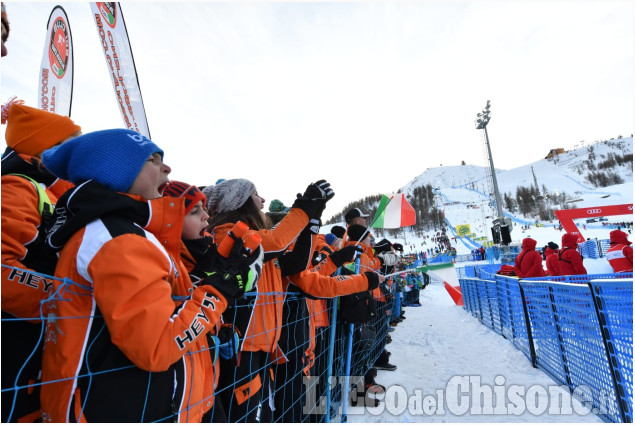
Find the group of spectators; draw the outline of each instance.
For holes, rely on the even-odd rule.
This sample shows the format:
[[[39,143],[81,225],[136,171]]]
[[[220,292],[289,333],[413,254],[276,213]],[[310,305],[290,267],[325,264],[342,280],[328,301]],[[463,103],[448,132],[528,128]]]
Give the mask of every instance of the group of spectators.
[[[150,139],[128,129],[109,129],[82,134],[81,127],[67,117],[36,109],[14,99],[1,108],[7,146],[2,158],[2,421],[77,422],[203,421],[304,422],[302,377],[324,374],[324,366],[314,362],[319,328],[330,325],[325,301],[341,296],[341,311],[379,316],[377,327],[395,326],[406,317],[388,307],[394,281],[391,275],[399,261],[400,246],[385,239],[373,242],[365,220],[369,216],[356,209],[349,211],[346,228],[320,235],[321,214],[335,192],[325,180],[310,183],[292,205],[268,217],[263,211],[265,201],[251,181],[238,178],[203,186],[168,180],[171,169],[164,161],[164,151]],[[378,359],[369,368],[365,388],[376,392],[386,390],[374,382],[375,369],[395,370],[384,347],[390,337],[384,334]],[[219,387],[231,389],[217,394]]]
[[[536,250],[537,241],[531,238],[523,239],[521,252],[516,256],[514,266],[514,274],[521,278],[551,276],[580,275],[587,274],[582,257],[578,250],[577,236],[566,232],[562,237],[562,249],[555,242],[549,242],[542,250],[542,254]],[[610,232],[610,247],[607,252],[606,257],[615,273],[624,272],[633,272],[633,250],[627,234],[619,229]],[[542,267],[544,259],[547,270]]]

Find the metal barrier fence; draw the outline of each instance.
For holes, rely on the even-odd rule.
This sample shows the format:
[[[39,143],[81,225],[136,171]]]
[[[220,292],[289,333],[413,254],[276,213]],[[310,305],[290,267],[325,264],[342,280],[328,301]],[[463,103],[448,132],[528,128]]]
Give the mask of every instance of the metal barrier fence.
[[[279,300],[283,321],[278,344],[282,354],[240,351],[239,356],[228,354],[229,343],[208,337],[210,355],[219,366],[220,375],[211,378],[218,381],[214,397],[211,419],[222,418],[230,422],[245,422],[257,418],[263,422],[319,422],[346,421],[346,411],[348,404],[341,401],[364,399],[362,378],[367,373],[384,350],[395,296],[401,296],[394,282],[384,302],[377,302],[374,316],[371,321],[360,325],[346,323],[339,318],[339,298],[317,299],[298,292],[263,294]],[[17,421],[17,417],[11,416],[16,402],[14,395],[23,390],[39,389],[48,382],[19,383],[17,378],[8,385],[4,379],[2,389],[3,409],[8,402],[9,410],[2,415],[9,421]],[[243,309],[250,309],[257,301],[256,293],[249,293],[226,311],[224,317],[225,322],[232,322]],[[81,369],[89,372],[77,377],[88,381],[88,392],[95,377],[118,373],[121,367],[93,372],[87,363]],[[27,321],[13,318],[8,320],[3,313],[2,327]],[[54,320],[80,320],[85,318],[57,316]],[[9,345],[3,347],[3,376],[6,371],[4,361]],[[349,388],[360,384],[358,393],[349,392]],[[35,353],[38,349],[36,344],[26,351]],[[255,393],[259,393],[254,404],[249,401]],[[102,319],[98,312],[89,319]],[[146,407],[142,402],[138,411],[144,411]],[[73,285],[68,279],[57,279]],[[60,303],[65,301],[60,297],[55,302]],[[45,326],[35,325],[44,331]],[[149,372],[149,383],[153,374]]]
[[[493,279],[461,278],[460,282],[464,301],[464,308],[489,328],[511,341],[513,345],[525,354],[534,366],[544,371],[559,383],[566,385],[575,396],[590,404],[599,417],[610,422],[633,422],[633,273],[618,274],[566,276],[526,279],[497,275]]]

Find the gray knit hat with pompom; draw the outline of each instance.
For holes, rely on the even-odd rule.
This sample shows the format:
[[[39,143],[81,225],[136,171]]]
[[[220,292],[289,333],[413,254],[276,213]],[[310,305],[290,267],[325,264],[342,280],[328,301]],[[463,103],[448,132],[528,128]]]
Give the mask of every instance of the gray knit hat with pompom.
[[[215,214],[234,211],[241,207],[256,190],[255,185],[247,179],[230,179],[220,182],[219,184],[207,186],[203,191],[207,199],[208,214]]]

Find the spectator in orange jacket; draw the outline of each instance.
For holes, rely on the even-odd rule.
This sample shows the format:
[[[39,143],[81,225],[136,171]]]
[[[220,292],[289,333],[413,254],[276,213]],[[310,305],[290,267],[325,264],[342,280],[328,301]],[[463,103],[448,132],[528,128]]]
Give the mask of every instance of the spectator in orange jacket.
[[[626,233],[618,229],[619,230],[613,230],[610,234],[610,247],[607,252],[606,257],[613,269],[615,273],[633,271],[633,251],[630,240],[628,241]]]
[[[558,258],[559,275],[575,275],[588,274],[583,264],[582,258],[580,254],[577,250],[578,245],[576,236],[570,233],[565,233],[562,237],[562,249],[559,251]]]
[[[43,152],[42,162],[52,173],[77,185],[60,198],[56,210],[58,221],[49,236],[50,246],[61,248],[55,275],[67,277],[70,281],[55,281],[52,288],[56,295],[48,302],[42,373],[42,422],[129,422],[160,421],[199,422],[208,421],[213,398],[213,369],[206,334],[213,329],[225,307],[243,294],[250,264],[254,258],[232,253],[221,268],[215,268],[194,288],[180,257],[181,236],[184,219],[184,199],[161,196],[171,170],[163,161],[163,151],[144,135],[126,129],[115,129],[89,133]]]
[[[19,387],[38,382],[41,366],[41,326],[40,305],[51,293],[51,280],[36,273],[53,274],[57,258],[54,252],[43,248],[46,228],[52,225],[52,210],[59,196],[73,185],[54,176],[40,166],[40,154],[47,149],[81,133],[81,129],[70,118],[26,106],[23,101],[14,99],[2,106],[2,124],[7,124],[5,138],[8,146],[2,158],[1,199],[1,228],[2,264],[10,267],[2,267],[2,282],[1,286],[3,363],[2,390],[14,388],[18,374],[27,359],[33,354],[17,381]],[[40,386],[36,385],[16,391],[2,391],[2,421],[7,422],[39,416],[40,402]],[[11,411],[15,395],[15,410]]]
[[[544,247],[543,254],[547,268],[547,274],[550,276],[559,276],[560,274],[559,268],[558,259],[559,246],[554,242],[550,242]]]
[[[310,184],[302,196],[297,198],[284,218],[271,230],[265,215],[261,210],[264,199],[258,195],[255,185],[247,179],[231,179],[206,187],[203,191],[207,198],[207,205],[210,216],[209,228],[218,244],[238,220],[246,224],[261,237],[264,261],[256,296],[250,295],[233,308],[229,309],[224,315],[226,323],[231,323],[238,328],[243,337],[239,355],[239,364],[234,369],[231,364],[221,370],[220,387],[230,389],[219,394],[227,413],[229,422],[244,421],[252,422],[258,419],[264,422],[270,422],[272,413],[268,403],[261,403],[262,399],[268,397],[271,376],[268,370],[270,361],[283,357],[278,343],[281,331],[284,294],[283,281],[279,264],[279,258],[307,225],[319,225],[319,220],[327,202],[334,194],[327,182],[323,180]],[[309,264],[311,252],[307,252],[308,257],[304,263]]]
[[[542,266],[542,256],[535,249],[537,241],[531,238],[524,238],[522,244],[522,251],[517,256],[515,260],[514,271],[519,278],[536,277],[541,277],[546,275]]]

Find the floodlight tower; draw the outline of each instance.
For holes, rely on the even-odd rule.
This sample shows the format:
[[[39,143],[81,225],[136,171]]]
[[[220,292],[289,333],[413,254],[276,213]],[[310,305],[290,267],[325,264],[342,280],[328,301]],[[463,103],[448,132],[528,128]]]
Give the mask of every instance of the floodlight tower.
[[[495,242],[501,241],[505,245],[511,242],[511,238],[509,234],[509,227],[503,213],[501,198],[498,186],[487,130],[487,126],[491,118],[490,111],[490,100],[488,100],[485,107],[477,116],[475,122],[477,130],[483,130],[485,137],[486,152],[489,164],[490,176],[490,180],[494,194],[498,216],[497,220],[494,220],[494,227],[492,228],[492,232],[497,234],[498,238],[494,235]]]

